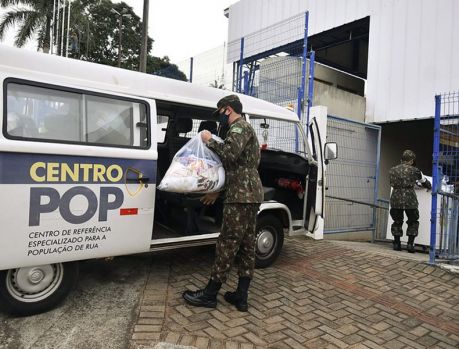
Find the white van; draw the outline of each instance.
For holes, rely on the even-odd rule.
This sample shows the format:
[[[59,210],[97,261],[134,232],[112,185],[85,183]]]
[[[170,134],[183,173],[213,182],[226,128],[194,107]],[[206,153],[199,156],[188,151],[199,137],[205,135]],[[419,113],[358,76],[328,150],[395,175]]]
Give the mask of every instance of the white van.
[[[0,101],[2,132],[0,136],[0,212],[1,217],[0,244],[0,308],[10,313],[24,315],[39,313],[50,309],[63,300],[75,284],[78,276],[78,261],[90,259],[214,243],[218,237],[221,220],[222,202],[206,207],[200,203],[199,196],[160,192],[156,188],[176,152],[202,128],[217,132],[218,124],[210,118],[217,101],[231,92],[91,63],[0,46],[0,77],[2,97]],[[265,190],[265,199],[258,214],[256,250],[258,267],[268,267],[281,252],[284,234],[312,234],[318,238],[323,225],[324,162],[336,156],[336,144],[324,145],[326,111],[320,125],[314,117],[310,126],[310,147],[296,114],[284,108],[240,94],[246,117],[258,132],[262,146],[259,170]]]

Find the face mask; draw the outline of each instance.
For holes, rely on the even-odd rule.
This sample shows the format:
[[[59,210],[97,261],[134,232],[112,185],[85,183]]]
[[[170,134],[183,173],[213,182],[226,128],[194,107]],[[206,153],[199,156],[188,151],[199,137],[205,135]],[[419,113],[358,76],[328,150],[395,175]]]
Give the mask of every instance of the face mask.
[[[224,111],[218,114],[218,116],[219,122],[222,128],[227,128],[228,126],[228,124],[229,116],[225,114],[226,112],[226,108]]]

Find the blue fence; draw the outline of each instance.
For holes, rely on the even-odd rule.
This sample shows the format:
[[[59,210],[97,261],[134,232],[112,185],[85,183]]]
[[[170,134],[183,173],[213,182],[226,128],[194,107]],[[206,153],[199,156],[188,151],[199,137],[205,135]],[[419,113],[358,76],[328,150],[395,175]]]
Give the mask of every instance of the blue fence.
[[[436,258],[448,260],[452,261],[459,260],[459,91],[435,96],[435,111],[434,134],[433,157],[433,169],[431,227],[430,263],[435,263]]]
[[[290,106],[294,107],[300,119],[306,119],[306,126],[309,122],[309,111],[312,105],[313,93],[315,51],[308,50],[308,37],[309,11],[292,17],[287,20],[271,26],[241,38],[239,42],[231,42],[228,47],[229,55],[238,55],[239,60],[233,63],[233,90],[242,93],[263,99],[286,107]],[[275,46],[278,37],[292,38],[292,42],[282,46]],[[299,33],[303,33],[300,40]]]

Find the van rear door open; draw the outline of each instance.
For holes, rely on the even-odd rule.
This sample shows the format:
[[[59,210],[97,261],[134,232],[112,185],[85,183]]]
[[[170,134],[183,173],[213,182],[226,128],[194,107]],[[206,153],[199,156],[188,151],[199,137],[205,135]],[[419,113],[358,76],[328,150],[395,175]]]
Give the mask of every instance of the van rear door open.
[[[314,159],[317,161],[317,172],[316,200],[314,205],[316,214],[324,217],[325,190],[326,186],[325,179],[325,173],[326,171],[324,149],[327,138],[327,108],[323,106],[316,106],[311,108],[310,116],[311,115],[309,126],[309,138],[308,140],[312,146]]]
[[[0,142],[0,184],[2,194],[0,198],[2,228],[0,232],[2,251],[0,255],[0,270],[5,269],[135,253],[149,250],[152,231],[156,182],[156,140],[151,138],[151,130],[155,128],[156,118],[154,101],[79,89],[67,86],[58,86],[7,77],[3,77],[3,124]]]

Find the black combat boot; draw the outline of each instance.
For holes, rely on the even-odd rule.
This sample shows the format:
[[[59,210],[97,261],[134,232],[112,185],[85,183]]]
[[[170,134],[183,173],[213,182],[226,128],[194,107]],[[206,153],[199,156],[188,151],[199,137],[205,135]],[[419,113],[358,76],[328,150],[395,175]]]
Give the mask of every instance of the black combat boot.
[[[236,306],[237,309],[242,312],[248,312],[248,305],[247,301],[248,297],[248,290],[250,285],[251,279],[248,277],[240,277],[238,282],[238,286],[236,292],[225,292],[224,299],[229,303]]]
[[[209,282],[205,288],[201,290],[193,291],[188,290],[184,292],[182,296],[187,303],[194,306],[212,308],[216,308],[217,302],[217,294],[221,287],[222,283],[210,279]]]
[[[400,236],[394,236],[393,245],[393,250],[397,251],[401,251],[402,250],[401,245]]]
[[[415,253],[414,243],[415,237],[416,236],[409,236],[408,238],[407,247],[407,251],[410,253]]]

